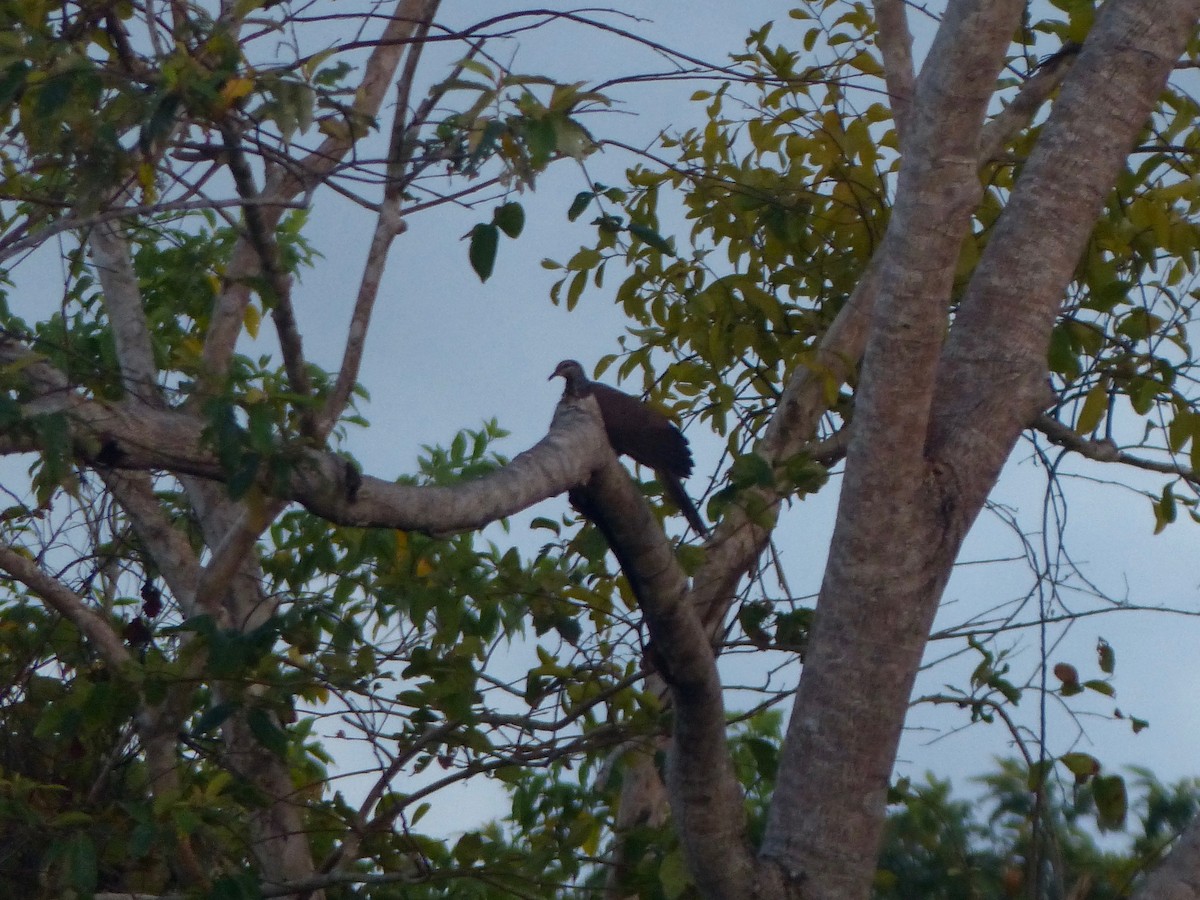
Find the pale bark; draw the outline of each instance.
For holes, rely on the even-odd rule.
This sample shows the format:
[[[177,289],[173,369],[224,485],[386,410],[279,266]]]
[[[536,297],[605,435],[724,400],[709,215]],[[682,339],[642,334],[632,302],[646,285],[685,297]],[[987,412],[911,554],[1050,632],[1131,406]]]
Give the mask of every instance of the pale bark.
[[[226,372],[243,325],[246,307],[252,294],[251,281],[259,272],[259,256],[248,240],[238,241],[226,271],[223,288],[215,303],[203,351],[204,368],[210,380],[219,379]],[[404,53],[423,24],[431,21],[439,5],[438,0],[398,0],[391,17],[366,63],[363,77],[355,94],[354,111],[372,119],[380,110]],[[296,165],[274,168],[261,193],[261,217],[263,230],[273,231],[285,209],[270,203],[284,203],[313,190],[339,166],[354,147],[354,139],[347,137],[328,137],[320,146]]]
[[[1200,817],[1193,820],[1165,857],[1142,881],[1132,895],[1132,900],[1198,900],[1200,896]]]
[[[912,35],[908,26],[907,9],[904,0],[874,0],[877,34],[876,41],[881,53],[888,96],[899,143],[902,151],[907,145],[912,100],[915,87],[915,77],[912,53]]]
[[[979,136],[1002,62],[1022,9],[1021,2],[951,3],[918,81],[896,202],[883,250],[882,285],[873,312],[837,521],[802,676],[786,738],[762,852],[812,898],[858,898],[868,893],[883,822],[886,792],[913,680],[950,562],[940,537],[940,498],[923,456],[932,392],[958,253],[981,189],[975,174]]]
[[[0,544],[0,567],[12,578],[28,587],[33,594],[39,597],[52,609],[75,626],[104,661],[118,672],[132,661],[130,654],[110,623],[74,592],[44,572],[37,562],[6,544]]]
[[[961,542],[1021,431],[1032,423],[1045,399],[1045,358],[1050,329],[1084,241],[1121,165],[1195,23],[1197,3],[1145,4],[1109,3],[1065,81],[1061,96],[962,301],[950,339],[941,346],[951,278],[976,188],[954,162],[979,136],[978,126],[946,113],[941,100],[964,106],[965,72],[955,72],[954,54],[989,53],[988,60],[962,61],[980,78],[994,79],[998,59],[990,53],[1005,46],[1020,4],[970,12],[951,6],[918,87],[911,138],[885,252],[884,285],[875,309],[836,530],[778,780],[763,854],[782,863],[812,898],[866,897],[883,816],[883,798],[912,684],[936,607]],[[974,16],[993,18],[989,36],[960,34],[949,48],[941,44]],[[982,89],[971,102],[987,101]]]
[[[672,811],[694,881],[707,896],[727,898],[750,897],[754,889],[754,862],[746,839],[742,793],[728,753],[723,698],[712,645],[695,607],[685,598],[686,577],[675,560],[673,550],[637,488],[609,452],[609,464],[594,471],[584,488],[587,514],[606,535],[639,601],[661,677],[668,687],[674,719],[673,739],[668,750],[667,779]]]
[[[148,549],[168,578],[185,614],[208,613],[220,627],[254,628],[275,611],[275,602],[261,594],[262,577],[252,553],[261,532],[284,506],[284,497],[249,506],[234,504],[220,486],[204,480],[214,475],[212,454],[201,452],[203,425],[199,419],[169,411],[158,388],[151,341],[126,242],[116,219],[95,225],[90,248],[101,279],[127,397],[122,404],[96,404],[71,390],[63,376],[9,340],[0,354],[31,366],[36,398],[25,407],[30,413],[68,412],[82,459],[99,464],[109,483],[129,504],[128,512]],[[278,169],[262,191],[258,191],[234,130],[224,135],[248,227],[235,249],[202,352],[206,375],[186,409],[195,409],[224,375],[242,327],[253,279],[263,272],[272,288],[272,308],[292,388],[301,397],[311,393],[300,337],[291,309],[288,278],[280,269],[273,233],[286,204],[300,192],[312,190],[353,149],[353,138],[330,138],[297,170]],[[261,747],[239,712],[222,724],[227,763],[251,781],[268,801],[251,817],[252,849],[268,885],[301,880],[313,874],[301,807],[294,802],[287,765]],[[438,4],[429,0],[400,0],[365,68],[353,107],[366,118],[376,116],[411,37],[426,31]],[[155,509],[147,478],[137,472],[161,469],[176,473],[187,492],[213,556],[203,569]],[[175,783],[172,738],[185,705],[177,691],[164,705],[139,716],[156,789],[173,789]],[[343,409],[358,368],[348,364],[322,423],[306,414],[305,431],[323,439]],[[180,467],[170,464],[130,465],[157,442],[191,461]],[[350,495],[346,468],[334,466],[343,496]],[[354,321],[365,335],[366,319],[361,295]],[[378,272],[369,284],[371,303],[381,277]],[[387,245],[374,253],[380,272]]]
[[[103,222],[92,229],[89,240],[91,254],[102,288],[115,343],[125,391],[148,405],[157,406],[162,404],[149,329],[146,320],[143,301],[126,240],[118,222]]]

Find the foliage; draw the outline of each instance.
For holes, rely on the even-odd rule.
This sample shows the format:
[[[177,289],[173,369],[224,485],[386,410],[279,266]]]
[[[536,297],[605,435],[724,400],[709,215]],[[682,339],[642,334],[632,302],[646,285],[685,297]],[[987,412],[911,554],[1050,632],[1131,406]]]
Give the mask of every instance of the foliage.
[[[1168,845],[1194,817],[1200,798],[1194,778],[1166,787],[1144,770],[1134,770],[1136,788],[1130,825],[1121,828],[1119,843],[1111,835],[1101,844],[1088,824],[1096,800],[1090,788],[1052,783],[1042,796],[1030,791],[1028,767],[1014,760],[999,760],[997,769],[976,779],[984,794],[970,801],[952,798],[950,783],[930,776],[921,785],[903,784],[897,792],[898,805],[890,812],[874,895],[878,898],[985,898],[1028,895],[1031,877],[1041,879],[1034,896],[1109,898],[1126,897],[1137,875],[1156,864]]]

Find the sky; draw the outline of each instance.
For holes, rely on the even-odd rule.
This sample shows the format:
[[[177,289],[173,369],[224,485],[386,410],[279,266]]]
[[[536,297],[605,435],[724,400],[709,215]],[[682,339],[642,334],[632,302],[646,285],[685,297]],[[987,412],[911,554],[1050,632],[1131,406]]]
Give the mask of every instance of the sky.
[[[456,432],[494,418],[512,434],[495,448],[511,457],[544,436],[562,384],[546,380],[560,358],[577,358],[589,369],[600,356],[615,350],[626,323],[610,298],[619,277],[610,271],[604,292],[590,291],[570,314],[547,299],[555,275],[540,266],[542,257],[564,260],[593,236],[586,216],[570,225],[565,211],[587,178],[619,185],[631,157],[611,149],[587,160],[587,176],[571,163],[556,164],[521,201],[527,209],[527,229],[517,241],[502,240],[494,275],[483,285],[468,267],[463,234],[491,212],[448,208],[421,213],[397,242],[391,256],[361,375],[372,400],[361,408],[372,427],[351,430],[348,446],[368,474],[390,479],[411,470],[423,444],[448,444]],[[1165,781],[1198,773],[1193,746],[1200,731],[1200,712],[1192,690],[1200,621],[1161,613],[1115,612],[1084,619],[1072,627],[1050,657],[1076,664],[1084,678],[1097,677],[1095,643],[1103,637],[1117,650],[1116,700],[1097,695],[1088,705],[1095,713],[1077,723],[1049,705],[1053,752],[1077,749],[1097,754],[1108,769],[1134,763],[1150,767]],[[1161,481],[1072,462],[1065,542],[1090,577],[1108,594],[1132,603],[1200,610],[1200,577],[1193,562],[1197,535],[1189,522],[1155,536],[1149,502],[1137,493],[1085,480],[1116,477],[1157,494]],[[335,370],[372,222],[366,213],[327,193],[319,197],[307,235],[324,259],[303,275],[296,292],[297,312],[310,359]],[[745,33],[774,18],[776,40],[797,40],[801,27],[787,19],[787,3],[661,2],[620,4],[643,18],[624,26],[713,62],[741,49]],[[569,82],[664,68],[655,53],[561,23],[493,49],[519,71],[542,72]],[[963,713],[921,706],[914,710],[903,740],[896,773],[920,778],[927,769],[958,782],[991,769],[991,757],[1014,753],[1000,725],[981,725],[961,730]],[[1046,479],[1028,444],[1021,444],[993,497],[999,513],[985,512],[969,537],[961,559],[972,562],[1018,556],[1025,551],[1001,518],[1010,515],[1034,538],[1033,551],[1040,552]],[[680,130],[701,120],[703,109],[687,101],[696,83],[656,84],[620,87],[614,111],[596,119],[593,130],[647,147],[662,128]],[[774,540],[796,596],[816,595],[832,528],[838,482],[836,477],[827,489],[786,510]],[[936,628],[948,627],[1009,599],[1048,589],[1019,562],[960,566],[949,584]],[[957,652],[959,656],[921,674],[917,697],[965,682],[978,661],[959,639],[931,643],[929,661]],[[721,439],[692,427],[688,432],[699,463],[692,484],[702,485],[720,458]],[[464,3],[445,2],[441,21],[460,25],[519,4],[508,2]],[[1029,633],[1012,663],[1015,681],[1034,669],[1039,655],[1037,633]],[[755,680],[754,664],[739,656],[723,667],[729,683]],[[534,515],[556,517],[566,506],[559,498],[514,519],[514,535]],[[1141,735],[1111,717],[1114,707],[1152,723]],[[1036,724],[1035,695],[1030,691],[1018,712],[1026,724]],[[452,816],[424,824],[453,831],[468,824]],[[425,71],[440,76],[435,49]],[[523,546],[536,549],[542,538],[530,534]],[[35,309],[46,295],[23,295]],[[918,30],[918,45],[928,42],[928,30]]]

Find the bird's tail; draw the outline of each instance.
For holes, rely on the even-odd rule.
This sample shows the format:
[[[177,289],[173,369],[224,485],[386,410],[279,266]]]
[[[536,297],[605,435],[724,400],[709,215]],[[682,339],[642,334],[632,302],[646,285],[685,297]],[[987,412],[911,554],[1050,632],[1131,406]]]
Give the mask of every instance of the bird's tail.
[[[660,480],[663,484],[665,492],[670,499],[678,508],[695,531],[704,538],[709,537],[709,530],[696,507],[686,492],[679,477],[667,472],[658,472]]]

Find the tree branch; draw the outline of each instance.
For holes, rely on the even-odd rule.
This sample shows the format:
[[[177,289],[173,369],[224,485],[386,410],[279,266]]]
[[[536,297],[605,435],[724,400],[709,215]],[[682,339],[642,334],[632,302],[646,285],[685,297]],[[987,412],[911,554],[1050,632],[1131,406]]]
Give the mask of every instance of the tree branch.
[[[1013,0],[980,4],[950,2],[917,84],[895,203],[879,265],[880,290],[872,314],[837,521],[760,855],[792,879],[805,877],[804,890],[820,897],[867,895],[884,817],[887,785],[910,694],[948,565],[943,566],[938,497],[931,487],[924,447],[950,295],[961,246],[981,190],[976,172],[980,131],[1024,3]]]
[[[1197,874],[1197,863],[1200,859],[1200,818],[1196,818],[1187,827],[1163,860],[1149,872],[1139,884],[1132,895],[1133,900],[1200,900],[1200,878]]]
[[[0,543],[0,567],[14,579],[23,584],[61,616],[71,622],[114,670],[119,670],[132,662],[132,658],[116,631],[104,617],[88,606],[82,597],[42,571],[38,564],[8,544]]]
[[[290,387],[293,393],[304,399],[311,398],[312,388],[303,351],[302,340],[296,320],[291,297],[291,279],[283,269],[272,223],[270,229],[261,208],[253,201],[243,206],[244,235],[253,248],[268,290],[264,299],[270,306]],[[254,184],[251,170],[240,143],[241,135],[231,126],[221,129],[231,171],[239,196],[250,201],[261,200]],[[313,417],[309,406],[300,406],[300,431],[310,437],[314,435]]]
[[[912,36],[908,26],[906,5],[905,0],[874,0],[877,33],[876,41],[881,53],[889,101],[902,153],[906,146],[915,80],[912,53]]]
[[[250,295],[250,282],[259,271],[257,253],[247,241],[239,241],[232,252],[221,293],[217,299],[202,354],[207,383],[220,378],[227,368],[243,324],[244,314]],[[355,93],[354,111],[364,117],[374,118],[380,109],[403,52],[422,23],[431,21],[439,4],[437,0],[399,0],[383,33],[376,42],[364,68],[364,75]],[[288,203],[298,195],[315,189],[336,168],[355,145],[357,139],[348,136],[328,138],[296,166],[276,167],[261,193],[262,231],[273,234],[284,207],[269,205]],[[206,391],[200,390],[195,395],[198,401]]]
[[[1086,458],[1102,462],[1116,462],[1144,470],[1178,476],[1194,484],[1200,484],[1200,474],[1190,467],[1172,461],[1166,462],[1144,458],[1121,450],[1112,442],[1105,440],[1099,441],[1085,438],[1063,423],[1049,415],[1043,413],[1037,419],[1033,426],[1055,444],[1075,452]]]
[[[330,522],[367,527],[373,526],[438,533],[473,529],[520,511],[585,481],[603,453],[612,453],[599,422],[578,407],[559,404],[546,438],[505,466],[481,478],[451,486],[412,486],[361,475],[341,456],[305,447],[279,449],[291,464],[287,480],[281,485],[264,474],[258,485],[265,495],[301,503]],[[100,469],[167,472],[223,483],[229,476],[208,444],[204,422],[180,410],[151,408],[133,399],[117,402],[90,400],[67,388],[64,377],[47,362],[12,339],[0,338],[0,364],[15,363],[33,397],[25,406],[37,414],[64,414],[70,422],[77,459]],[[0,453],[24,452],[36,449],[33,439],[13,431],[0,442]],[[219,526],[205,527],[211,546],[218,546],[235,525],[236,510],[227,510]],[[202,525],[210,516],[211,510],[199,509]]]
[[[631,479],[608,447],[607,459],[572,496],[607,538],[639,602],[654,650],[653,655],[660,674],[669,689],[674,720],[671,746],[668,750],[668,782],[672,811],[693,875],[703,894],[725,898],[749,897],[752,889],[753,859],[746,842],[743,798],[728,752],[723,694],[708,632],[685,594],[686,578],[663,531]],[[592,398],[582,401],[563,401],[559,407],[596,406]]]
[[[105,308],[109,317],[124,389],[130,394],[150,406],[163,406],[163,401],[158,386],[158,372],[154,360],[152,343],[145,316],[144,304],[130,255],[128,243],[116,221],[99,223],[92,229],[89,236],[90,251],[103,291]]]
[[[1044,408],[1048,342],[1067,287],[1105,199],[1195,25],[1200,3],[1195,0],[1173,0],[1150,7],[1120,0],[1106,4],[1066,78],[1050,116],[970,281],[946,344],[935,404],[938,413],[930,434],[930,452],[940,459],[953,460],[953,501],[960,511],[956,529],[966,532],[1020,434]]]
[[[1046,101],[1061,84],[1079,50],[1078,45],[1066,45],[1063,49],[1045,61],[1022,85],[1015,98],[984,127],[980,143],[980,159],[982,164],[996,161],[1003,147],[1022,129],[1028,126]]]

